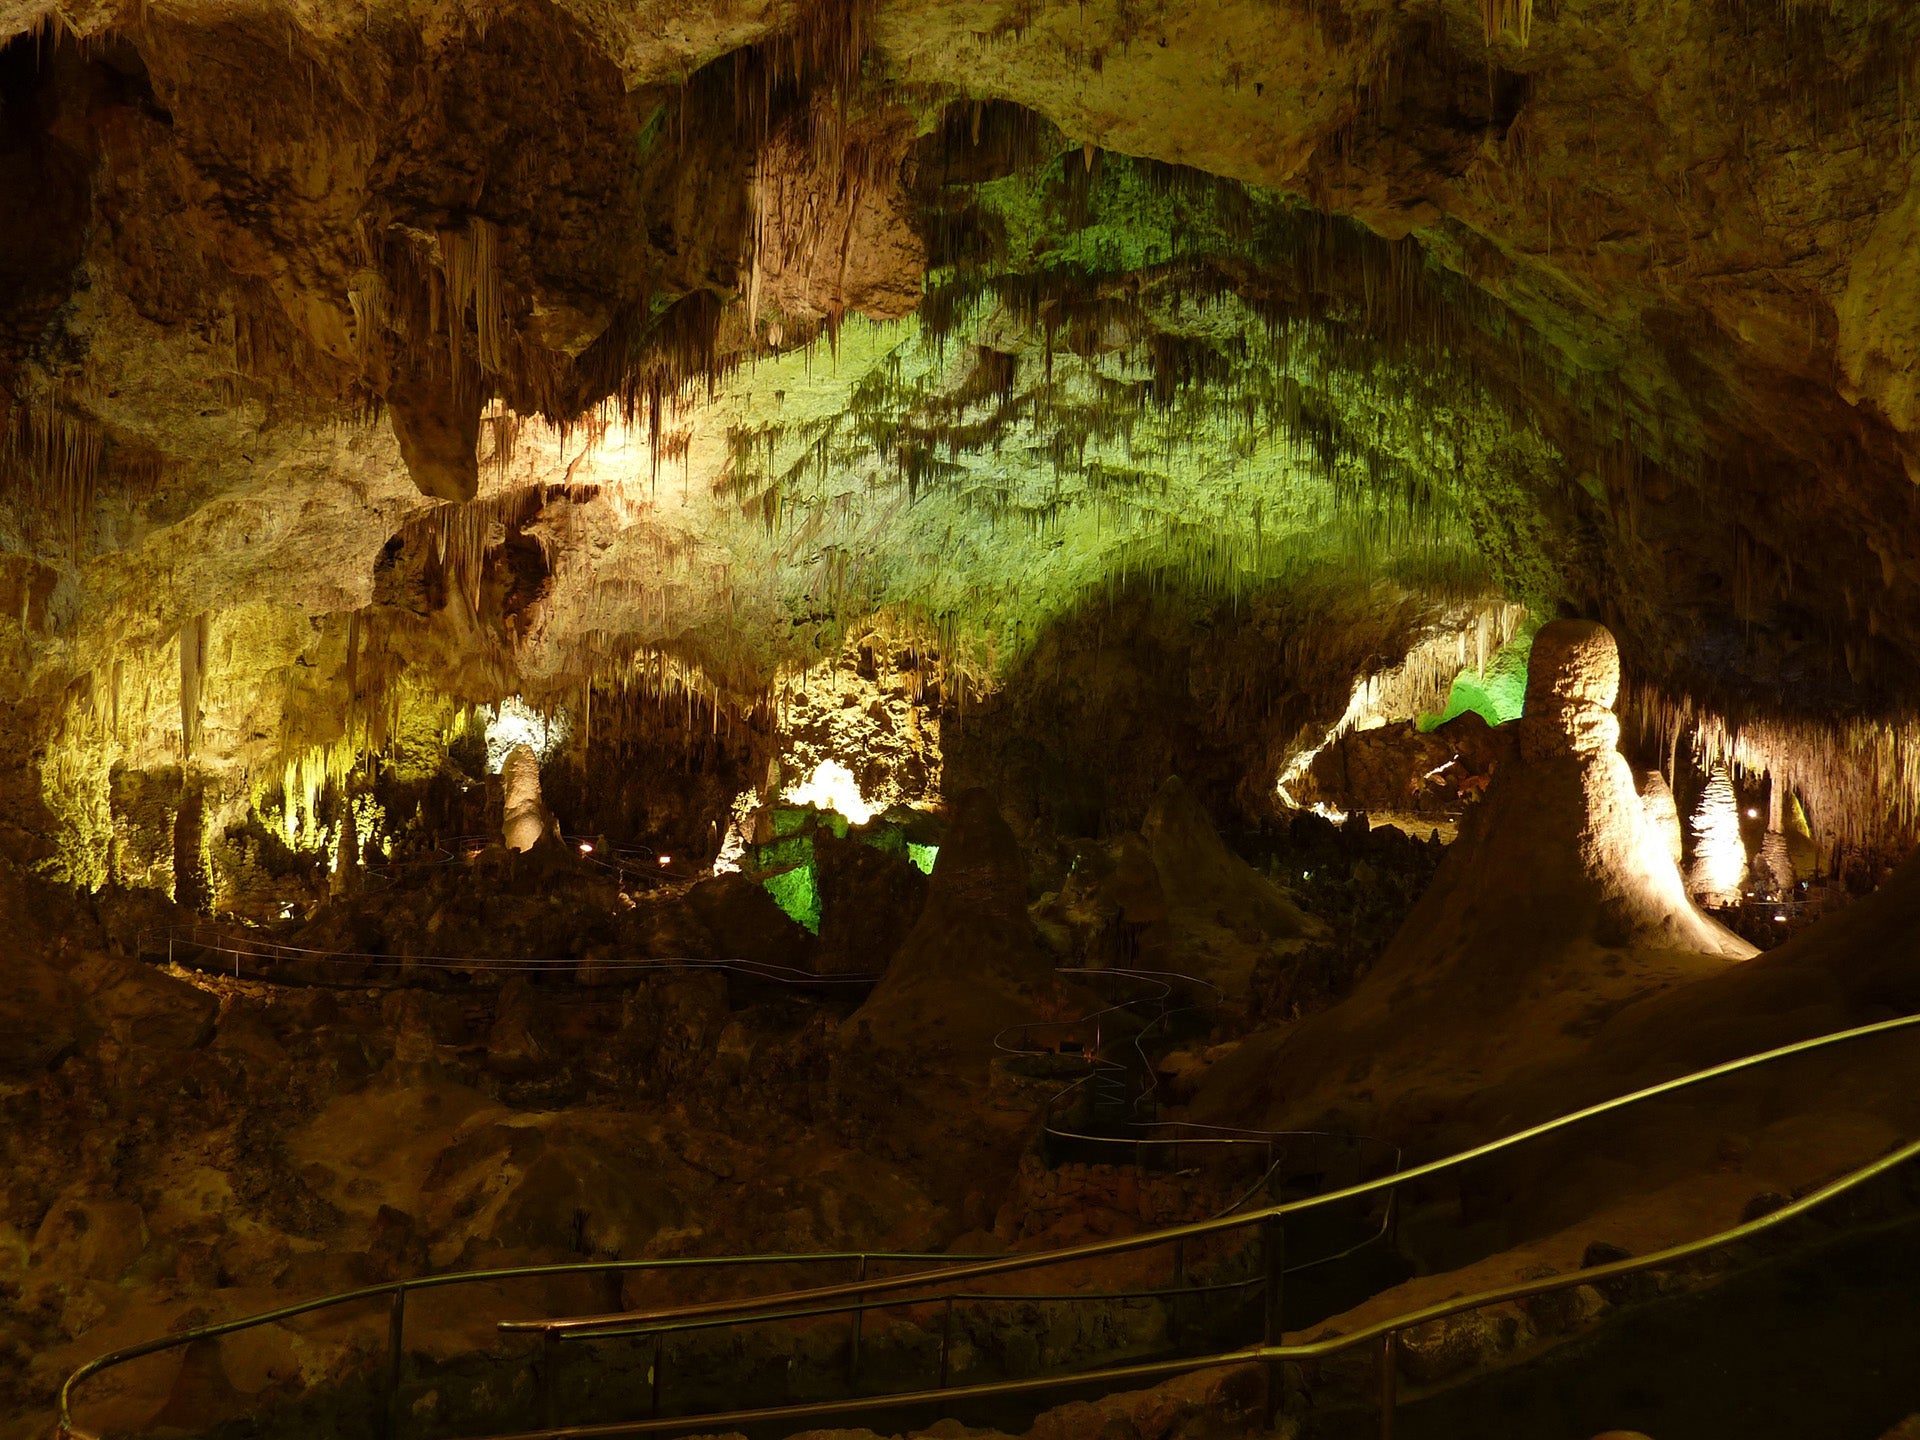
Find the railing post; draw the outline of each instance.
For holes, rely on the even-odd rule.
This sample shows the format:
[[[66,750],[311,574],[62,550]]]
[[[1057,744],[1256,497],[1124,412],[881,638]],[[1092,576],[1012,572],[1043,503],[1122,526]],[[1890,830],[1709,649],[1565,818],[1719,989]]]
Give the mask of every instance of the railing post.
[[[653,1353],[650,1380],[650,1418],[658,1418],[660,1411],[664,1361],[664,1332],[656,1331],[654,1337]]]
[[[556,1331],[548,1330],[542,1332],[541,1350],[536,1369],[536,1396],[543,1428],[554,1429],[558,1423],[557,1369],[559,1358],[559,1339]]]
[[[947,1387],[949,1379],[952,1323],[954,1304],[954,1297],[950,1294],[945,1301],[941,1334],[939,1379],[937,1388],[943,1389]]]
[[[1284,1342],[1284,1320],[1283,1316],[1285,1257],[1284,1220],[1280,1215],[1266,1217],[1261,1226],[1260,1241],[1265,1277],[1263,1289],[1263,1344],[1277,1347]],[[1285,1361],[1269,1361],[1267,1377],[1267,1409],[1269,1426],[1280,1415],[1285,1395]]]
[[[1397,1374],[1398,1330],[1389,1330],[1382,1338],[1380,1362],[1380,1440],[1392,1440],[1397,1396]]]
[[[864,1310],[864,1294],[856,1294],[849,1322],[849,1351],[848,1378],[850,1387],[857,1385],[861,1353]],[[863,1253],[857,1257],[854,1280],[861,1283],[866,1278],[868,1257]]]
[[[403,1339],[406,1285],[397,1283],[391,1294],[388,1322],[387,1364],[383,1402],[380,1414],[380,1440],[394,1440],[398,1427],[403,1359]]]
[[[1185,1237],[1183,1236],[1174,1243],[1172,1285],[1176,1292],[1186,1286],[1186,1256]],[[1175,1344],[1179,1343],[1181,1322],[1180,1295],[1176,1293],[1170,1297],[1169,1340]]]

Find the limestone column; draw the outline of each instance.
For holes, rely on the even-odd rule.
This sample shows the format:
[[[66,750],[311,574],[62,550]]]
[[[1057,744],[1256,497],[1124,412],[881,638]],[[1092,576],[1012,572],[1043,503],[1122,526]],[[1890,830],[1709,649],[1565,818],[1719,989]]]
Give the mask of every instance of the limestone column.
[[[521,743],[506,755],[501,771],[505,795],[502,824],[502,839],[509,848],[522,852],[530,851],[549,833],[558,838],[558,825],[544,803],[541,790],[538,758],[530,746]]]

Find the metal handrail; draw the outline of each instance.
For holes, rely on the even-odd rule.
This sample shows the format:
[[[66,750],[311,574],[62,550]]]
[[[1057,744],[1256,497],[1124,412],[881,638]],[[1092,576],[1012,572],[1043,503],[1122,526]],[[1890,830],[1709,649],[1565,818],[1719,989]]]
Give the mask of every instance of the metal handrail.
[[[1615,1097],[1447,1156],[1383,1177],[1296,1200],[1281,1202],[1242,1213],[1054,1250],[986,1259],[943,1273],[942,1280],[950,1282],[1110,1256],[1206,1236],[1276,1220],[1440,1174],[1539,1137],[1722,1076],[1834,1045],[1920,1025],[1920,1013],[1815,1037],[1743,1057]],[[631,1323],[642,1318],[684,1318],[693,1314],[750,1313],[759,1304],[791,1305],[805,1299],[822,1300],[911,1288],[919,1277],[903,1276],[784,1293],[759,1299],[748,1297],[651,1313],[645,1317],[627,1313],[540,1322],[503,1322],[502,1329],[568,1331]]]
[[[394,954],[377,952],[335,951],[292,945],[264,938],[233,936],[215,926],[183,925],[141,932],[138,942],[144,954],[160,955],[163,941],[168,965],[182,966],[176,948],[182,946],[232,957],[236,964],[235,978],[251,978],[267,983],[289,983],[268,977],[240,977],[237,966],[242,959],[308,964],[346,964],[379,970],[441,970],[464,973],[541,974],[573,970],[590,963],[596,970],[634,976],[670,970],[716,970],[795,986],[874,985],[883,977],[879,972],[823,974],[739,958],[661,957],[586,960],[580,957],[526,958]],[[363,980],[345,988],[367,988]]]
[[[857,1252],[586,1262],[438,1275],[361,1288],[222,1323],[198,1327],[106,1353],[78,1367],[62,1384],[58,1404],[60,1431],[74,1440],[98,1440],[72,1422],[72,1403],[80,1385],[103,1370],[167,1349],[344,1304],[389,1297],[389,1398],[397,1396],[405,1297],[409,1291],[536,1276],[804,1263],[856,1262],[862,1275],[856,1282],[705,1305],[543,1322],[501,1322],[500,1330],[538,1332],[548,1337],[723,1315],[745,1320],[755,1311],[848,1298],[864,1305],[871,1296],[1137,1250],[1259,1224],[1268,1249],[1267,1343],[1217,1354],[1031,1379],[743,1412],[753,1419],[786,1419],[940,1400],[1011,1395],[1068,1385],[1150,1378],[1251,1361],[1281,1362],[1321,1358],[1375,1338],[1391,1340],[1401,1330],[1485,1304],[1546,1293],[1663,1264],[1764,1231],[1920,1154],[1919,1140],[1757,1221],[1708,1238],[1633,1259],[1440,1303],[1333,1339],[1290,1347],[1278,1343],[1278,1273],[1284,1273],[1280,1223],[1286,1216],[1436,1175],[1550,1133],[1727,1075],[1821,1049],[1920,1025],[1917,1013],[1828,1033],[1729,1061],[1621,1095],[1387,1177],[1247,1213],[1052,1251],[963,1263],[953,1255],[886,1256]],[[688,1418],[530,1432],[528,1440],[575,1440],[689,1427]],[[867,1263],[886,1258],[952,1266],[937,1273],[866,1278]],[[724,1426],[737,1415],[695,1416],[702,1427]]]
[[[1277,1366],[1324,1359],[1380,1341],[1380,1435],[1389,1437],[1397,1398],[1397,1340],[1402,1332],[1467,1311],[1584,1286],[1660,1268],[1740,1242],[1793,1220],[1920,1156],[1920,1141],[1913,1141],[1760,1218],[1694,1241],[1684,1242],[1644,1255],[1456,1297],[1379,1320],[1344,1334],[1293,1344],[1267,1342],[1206,1354],[1023,1379],[697,1415],[570,1426],[492,1436],[487,1440],[611,1440],[615,1437],[672,1431],[720,1433],[756,1423],[793,1420],[1011,1396],[1064,1388],[1148,1380],[1249,1363]]]
[[[820,1252],[592,1261],[452,1272],[381,1283],[300,1302],[267,1311],[179,1331],[103,1354],[81,1365],[63,1381],[58,1404],[60,1433],[84,1440],[90,1435],[73,1424],[71,1410],[73,1395],[84,1382],[102,1371],[158,1352],[335,1307],[383,1298],[391,1301],[391,1339],[397,1347],[406,1293],[507,1280],[594,1274],[855,1262],[862,1266],[878,1261],[948,1264],[966,1258],[939,1252],[867,1252]]]

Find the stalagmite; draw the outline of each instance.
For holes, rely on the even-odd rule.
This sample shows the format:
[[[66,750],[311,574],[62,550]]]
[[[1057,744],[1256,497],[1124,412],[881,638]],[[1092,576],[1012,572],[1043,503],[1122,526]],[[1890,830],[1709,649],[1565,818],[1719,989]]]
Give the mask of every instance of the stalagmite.
[[[1786,834],[1773,829],[1764,836],[1760,853],[1753,867],[1753,878],[1758,889],[1771,898],[1778,898],[1790,895],[1796,882],[1795,872]]]
[[[1675,797],[1663,775],[1658,770],[1645,772],[1641,777],[1640,790],[1642,805],[1647,823],[1663,841],[1676,867],[1682,863],[1684,855],[1684,837]]]
[[[1738,803],[1727,767],[1715,767],[1691,821],[1695,857],[1688,879],[1690,892],[1707,904],[1722,907],[1738,904],[1748,873],[1747,858],[1741,835]]]
[[[343,802],[332,870],[329,879],[329,890],[332,895],[339,896],[351,893],[359,888],[359,844],[355,819],[351,805]]]
[[[530,851],[549,835],[558,838],[560,828],[542,798],[538,758],[530,746],[523,744],[514,747],[506,757],[501,770],[504,792],[502,839],[509,848],[522,852]]]
[[[1250,1043],[1209,1082],[1199,1113],[1247,1115],[1246,1089],[1272,1097],[1266,1119],[1292,1127],[1369,1113],[1379,1095],[1401,1095],[1416,1110],[1444,1107],[1449,1096],[1470,1097],[1492,1079],[1575,1053],[1587,1026],[1630,999],[1711,975],[1755,949],[1692,907],[1671,852],[1671,837],[1654,826],[1618,742],[1619,657],[1612,633],[1594,622],[1555,621],[1534,638],[1516,763],[1501,767],[1401,931],[1345,1001],[1284,1035]]]

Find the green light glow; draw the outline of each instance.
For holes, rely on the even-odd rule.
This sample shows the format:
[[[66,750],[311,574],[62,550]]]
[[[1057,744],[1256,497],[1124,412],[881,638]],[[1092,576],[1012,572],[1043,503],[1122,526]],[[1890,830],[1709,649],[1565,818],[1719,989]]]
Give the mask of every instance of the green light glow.
[[[1469,711],[1479,714],[1490,725],[1497,726],[1519,718],[1523,712],[1531,644],[1540,622],[1531,620],[1522,626],[1515,638],[1496,653],[1483,674],[1466,668],[1453,681],[1446,707],[1439,713],[1420,716],[1417,728],[1426,733]]]
[[[791,918],[817,936],[820,930],[821,906],[813,862],[767,878],[762,882],[765,889]]]
[[[939,847],[931,844],[921,844],[909,841],[907,847],[909,860],[924,874],[931,875],[937,858]]]
[[[1305,271],[1319,223],[1279,196],[1169,185],[1148,167],[1107,155],[1084,186],[1072,174],[1079,152],[1033,176],[1011,176],[970,192],[1005,240],[986,268],[935,271],[921,312],[893,325],[849,317],[834,349],[766,357],[728,383],[716,405],[727,443],[712,537],[729,553],[734,606],[785,613],[781,633],[813,635],[830,621],[889,611],[931,622],[946,636],[952,662],[1002,672],[1056,619],[1129,576],[1161,575],[1209,597],[1247,596],[1276,585],[1390,582],[1452,597],[1528,590],[1527,541],[1507,516],[1486,519],[1487,496],[1519,496],[1559,458],[1538,432],[1516,423],[1467,370],[1370,336],[1365,318],[1336,296],[1285,307],[1245,300],[1230,287],[1230,267],[1282,254]]]

